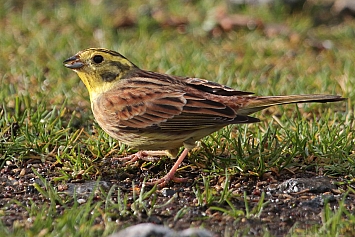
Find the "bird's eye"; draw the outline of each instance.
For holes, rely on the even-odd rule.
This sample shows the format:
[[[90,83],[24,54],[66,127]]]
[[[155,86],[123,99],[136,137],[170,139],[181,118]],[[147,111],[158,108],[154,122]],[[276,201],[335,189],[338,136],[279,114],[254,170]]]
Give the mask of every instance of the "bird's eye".
[[[105,59],[100,55],[96,55],[93,57],[93,61],[96,63],[100,63]]]

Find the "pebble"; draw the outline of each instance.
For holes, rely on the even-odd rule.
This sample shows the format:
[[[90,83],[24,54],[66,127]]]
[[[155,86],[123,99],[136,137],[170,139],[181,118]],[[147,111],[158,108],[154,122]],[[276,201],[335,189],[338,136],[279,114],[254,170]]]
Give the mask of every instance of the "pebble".
[[[132,226],[131,226],[118,232],[111,235],[108,237],[149,237],[153,236],[166,237],[212,237],[212,233],[204,229],[198,228],[189,228],[182,231],[177,232],[169,228],[162,225],[158,225],[150,223],[141,223],[143,224],[139,224]]]
[[[80,204],[82,204],[86,203],[86,200],[85,199],[79,199],[76,201]]]

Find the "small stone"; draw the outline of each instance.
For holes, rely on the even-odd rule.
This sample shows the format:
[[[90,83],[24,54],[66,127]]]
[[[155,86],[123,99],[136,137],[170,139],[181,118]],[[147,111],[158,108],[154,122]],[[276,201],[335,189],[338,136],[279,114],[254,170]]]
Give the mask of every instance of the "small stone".
[[[167,227],[161,225],[157,225],[150,223],[144,223],[132,226],[131,226],[118,232],[111,235],[108,237],[153,237],[151,236],[158,237],[212,237],[212,233],[204,229],[195,228],[191,228],[184,230],[180,232],[176,232]]]
[[[166,197],[172,197],[175,193],[176,192],[172,189],[164,188],[166,189],[164,189],[161,191],[163,196]]]
[[[286,180],[280,184],[279,184],[275,190],[275,191],[278,190],[286,194],[291,193],[296,193],[305,191],[306,192],[319,194],[317,193],[323,193],[331,190],[336,188],[337,187],[333,184],[332,184],[330,179],[324,176],[318,176],[320,177],[310,178],[293,178]]]
[[[157,236],[161,237],[168,236],[168,234],[173,235],[175,233],[168,228],[160,225],[157,225],[149,223],[143,223],[141,224],[140,224],[128,227],[127,228],[120,231],[109,236],[110,237],[142,237]]]
[[[78,199],[77,201],[79,204],[83,204],[86,203],[86,200],[81,198],[82,199]]]
[[[185,230],[184,230],[180,232],[178,236],[183,237],[212,237],[212,233],[204,229],[194,228],[190,228]]]
[[[25,168],[21,169],[19,176],[24,176],[26,174],[26,170],[24,169]]]

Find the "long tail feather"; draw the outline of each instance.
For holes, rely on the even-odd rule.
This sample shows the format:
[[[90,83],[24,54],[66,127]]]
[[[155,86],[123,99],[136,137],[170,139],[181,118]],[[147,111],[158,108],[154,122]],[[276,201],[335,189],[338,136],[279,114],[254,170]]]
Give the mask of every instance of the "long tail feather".
[[[322,95],[316,94],[314,95],[300,95],[278,96],[255,96],[251,97],[247,104],[240,108],[237,113],[241,115],[248,115],[253,113],[264,109],[271,106],[278,105],[296,103],[303,103],[316,102],[321,103],[341,101],[347,99],[340,96],[334,95]]]

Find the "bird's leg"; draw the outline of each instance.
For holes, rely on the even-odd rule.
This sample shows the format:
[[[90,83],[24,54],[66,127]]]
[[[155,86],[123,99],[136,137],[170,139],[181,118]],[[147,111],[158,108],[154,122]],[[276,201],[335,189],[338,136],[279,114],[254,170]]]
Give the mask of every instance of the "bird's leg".
[[[186,147],[179,157],[172,168],[171,169],[164,177],[154,181],[145,183],[148,185],[153,185],[158,184],[158,187],[161,188],[163,187],[171,180],[175,182],[184,182],[188,179],[184,178],[181,178],[175,177],[175,174],[178,168],[187,155],[189,150]]]
[[[152,157],[157,156],[164,156],[168,155],[167,151],[162,151],[158,150],[160,151],[140,151],[134,154],[130,155],[126,157],[120,158],[114,158],[114,159],[125,162],[124,165],[133,163],[134,162],[139,160],[152,161],[156,160],[156,159]]]

